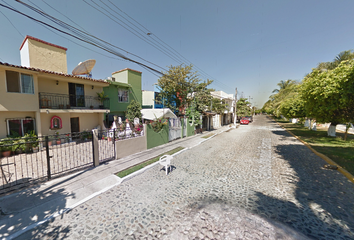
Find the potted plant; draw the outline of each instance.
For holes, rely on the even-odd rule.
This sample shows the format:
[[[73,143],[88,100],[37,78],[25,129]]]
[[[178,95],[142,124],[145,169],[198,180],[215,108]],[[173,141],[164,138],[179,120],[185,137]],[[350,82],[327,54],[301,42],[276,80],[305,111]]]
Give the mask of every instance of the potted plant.
[[[69,143],[70,143],[70,133],[69,133],[65,135],[66,142]]]
[[[4,157],[8,157],[11,156],[12,146],[13,148],[12,143],[14,142],[10,139],[5,139],[0,142],[0,151],[2,152],[2,156]]]
[[[25,140],[21,139],[16,139],[14,142],[13,146],[12,147],[12,152],[16,154],[20,154],[26,151],[26,149]]]
[[[102,109],[104,108],[104,102],[108,97],[108,95],[105,95],[104,91],[100,92],[97,92],[97,96],[99,101],[100,101],[101,105],[99,105],[99,108]]]
[[[61,144],[61,141],[58,130],[55,134],[56,144],[59,145]]]

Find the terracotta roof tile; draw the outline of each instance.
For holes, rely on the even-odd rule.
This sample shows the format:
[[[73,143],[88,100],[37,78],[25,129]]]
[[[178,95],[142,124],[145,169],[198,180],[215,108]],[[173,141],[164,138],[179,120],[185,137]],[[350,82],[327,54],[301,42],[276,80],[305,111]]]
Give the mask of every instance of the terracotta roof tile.
[[[69,74],[55,72],[41,69],[37,68],[29,67],[20,66],[7,63],[4,63],[0,62],[0,65],[6,66],[23,69],[39,72],[50,74],[67,77],[75,78],[80,79],[87,80],[95,82],[107,83],[105,84],[109,85],[109,83],[103,80],[98,80],[91,78],[87,77],[77,76]]]

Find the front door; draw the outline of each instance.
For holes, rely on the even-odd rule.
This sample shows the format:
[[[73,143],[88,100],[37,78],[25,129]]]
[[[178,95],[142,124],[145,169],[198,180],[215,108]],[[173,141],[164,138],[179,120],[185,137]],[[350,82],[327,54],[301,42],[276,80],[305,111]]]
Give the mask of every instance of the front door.
[[[70,118],[71,128],[71,133],[78,132],[80,131],[79,122],[79,117],[74,117],[76,118]]]

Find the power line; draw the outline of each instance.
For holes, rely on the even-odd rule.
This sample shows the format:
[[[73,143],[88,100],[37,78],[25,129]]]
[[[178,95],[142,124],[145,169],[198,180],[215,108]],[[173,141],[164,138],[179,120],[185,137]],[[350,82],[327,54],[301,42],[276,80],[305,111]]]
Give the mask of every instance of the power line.
[[[101,49],[124,59],[128,60],[141,66],[144,66],[160,74],[164,74],[163,73],[147,65],[129,58],[124,56],[121,54],[111,49],[108,49],[108,48],[97,44],[91,41],[83,39],[70,33],[66,32],[51,25],[39,20],[34,18],[15,9],[4,5],[0,3],[0,7],[1,6],[15,12],[24,16],[36,22],[49,27],[55,30],[72,37],[81,41],[85,42]]]
[[[83,31],[88,32],[88,31],[83,28],[83,27],[76,23],[71,19],[60,12],[56,9],[49,5],[46,1],[42,0],[43,4],[44,3],[55,11],[57,12],[66,18],[71,22],[81,28]],[[30,0],[27,1],[31,2]],[[36,6],[33,2],[32,4],[34,4]],[[38,5],[37,7],[39,8]]]
[[[42,11],[34,7],[19,0],[15,0],[18,2],[22,4],[46,18],[64,28],[78,35],[82,38],[88,41],[94,42],[95,44],[108,49],[111,51],[115,51],[110,48],[111,47],[116,48],[138,58],[142,60],[158,67],[164,70],[166,70],[165,69],[155,64],[144,59],[139,56],[129,52],[123,49],[103,40],[89,33],[76,28]],[[115,52],[119,55],[119,53],[121,58],[130,59],[121,54],[122,53]]]
[[[158,41],[168,47],[164,47],[167,48],[171,49],[170,52],[173,52],[180,56],[181,57],[177,57],[182,61],[180,63],[184,61],[180,59],[184,59],[186,63],[191,64],[199,71],[201,75],[207,78],[210,78],[216,81],[214,83],[220,86],[222,86],[222,88],[230,89],[230,87],[217,79],[208,74],[200,68],[199,67],[195,65],[190,61],[169,45],[158,37],[157,35],[153,34],[152,33],[152,32],[122,10],[115,4],[111,1],[109,0],[107,1],[113,5],[113,6],[135,22],[147,31],[147,33],[150,33],[150,37],[151,36],[157,39],[157,40],[154,41]],[[113,11],[116,13],[121,16],[125,19],[130,23],[141,31],[143,32],[145,31],[138,27],[130,21],[128,20],[116,11]],[[101,0],[100,1],[103,3],[103,1]]]
[[[101,53],[89,48],[82,45],[73,41],[70,39],[60,35],[56,32],[52,30],[46,26],[44,26],[46,29],[59,36],[77,45],[90,51],[94,52],[98,54],[106,57],[109,58],[121,61],[126,61],[128,60],[123,60],[119,58],[109,56]],[[87,32],[84,28],[76,23],[68,17],[64,15],[60,12],[54,8],[44,1],[42,0],[42,2],[43,2],[48,6],[59,13],[60,14],[65,17],[73,23],[78,26],[82,29]],[[44,10],[37,5],[33,3],[29,0],[28,1],[30,2],[38,8],[43,11]]]
[[[84,2],[104,15],[113,21],[121,26],[125,29],[130,32],[134,35],[160,51],[171,58],[172,59],[177,62],[179,62],[178,59],[177,59],[169,53],[167,52],[159,46],[152,42],[143,35],[138,32],[134,29],[133,29],[129,26],[128,26],[130,29],[129,29],[122,24],[119,22],[115,20],[116,19],[120,20],[119,18],[118,18],[113,14],[110,16],[105,13],[89,3],[85,0],[83,0]],[[109,9],[107,10],[93,1],[91,0],[94,4],[103,9],[104,11],[108,12],[111,10]],[[116,18],[114,19],[112,18]],[[132,30],[130,30],[131,28]]]

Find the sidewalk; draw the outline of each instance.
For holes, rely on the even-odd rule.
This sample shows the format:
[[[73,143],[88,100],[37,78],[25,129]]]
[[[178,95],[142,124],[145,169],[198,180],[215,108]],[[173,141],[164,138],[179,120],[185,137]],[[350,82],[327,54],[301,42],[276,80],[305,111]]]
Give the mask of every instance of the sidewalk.
[[[176,140],[166,144],[116,160],[111,161],[94,168],[79,172],[47,182],[41,185],[35,186],[7,196],[0,197],[0,239],[13,239],[26,231],[35,227],[63,213],[72,209],[115,186],[119,185],[122,181],[132,176],[122,179],[114,175],[116,173],[162,154],[178,147],[191,148],[196,146],[207,139],[201,138],[212,133],[215,135],[224,132],[230,128],[226,125],[221,128],[186,138]]]

